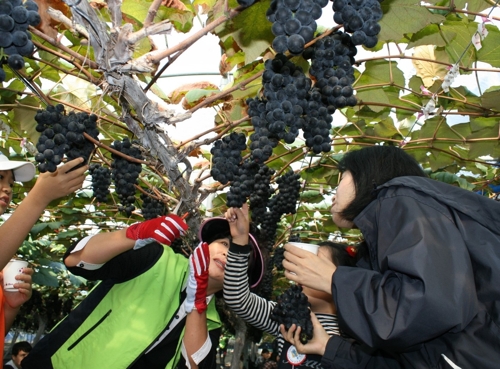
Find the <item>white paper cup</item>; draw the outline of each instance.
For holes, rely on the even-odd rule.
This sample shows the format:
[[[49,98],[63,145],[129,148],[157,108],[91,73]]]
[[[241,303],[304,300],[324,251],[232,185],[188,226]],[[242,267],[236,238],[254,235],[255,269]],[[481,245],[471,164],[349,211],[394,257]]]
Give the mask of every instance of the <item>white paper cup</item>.
[[[287,242],[290,244],[294,246],[310,252],[316,255],[317,255],[319,249],[319,245],[311,244],[307,243],[295,242]]]
[[[3,286],[5,291],[16,292],[19,290],[13,287],[15,283],[21,282],[15,279],[16,276],[23,273],[23,268],[28,267],[28,262],[23,260],[11,259],[3,270]]]

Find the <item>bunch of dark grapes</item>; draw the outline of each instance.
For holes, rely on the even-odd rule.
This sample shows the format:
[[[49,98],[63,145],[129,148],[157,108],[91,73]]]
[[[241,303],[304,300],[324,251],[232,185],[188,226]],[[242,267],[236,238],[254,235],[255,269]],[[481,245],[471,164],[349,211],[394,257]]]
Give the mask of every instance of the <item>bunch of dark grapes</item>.
[[[35,157],[40,172],[55,172],[58,164],[62,162],[64,155],[70,160],[80,157],[84,158],[84,163],[88,161],[94,149],[94,144],[85,138],[84,133],[88,134],[96,140],[98,140],[97,115],[81,112],[77,113],[71,112],[67,115],[64,114],[64,106],[60,104],[56,106],[48,106],[46,110],[39,110],[35,116],[35,119],[37,123],[36,130],[41,133],[36,147],[38,152]]]
[[[267,261],[267,267],[265,268],[265,272],[262,278],[262,280],[258,288],[258,295],[262,297],[267,300],[271,300],[273,292],[273,272],[272,274],[273,266],[273,261],[270,257]]]
[[[352,40],[355,45],[363,45],[368,48],[374,47],[378,41],[377,37],[381,28],[378,22],[383,15],[379,0],[333,0],[334,20],[337,24],[343,25],[346,32],[352,33]]]
[[[113,181],[115,185],[115,190],[119,198],[120,203],[119,210],[129,216],[135,209],[135,205],[134,207],[137,180],[142,169],[142,165],[139,163],[131,162],[119,155],[112,153],[112,157],[113,159],[111,167]],[[133,146],[133,143],[126,137],[121,141],[117,140],[112,143],[111,148],[133,158],[142,160],[143,158],[139,149]]]
[[[331,130],[333,118],[328,109],[322,104],[320,95],[317,93],[311,93],[311,98],[308,104],[308,114],[304,117],[303,132],[303,138],[304,136],[306,146],[312,149],[315,154],[318,154],[322,152],[329,152],[331,148],[330,130]]]
[[[355,79],[353,65],[355,61],[354,57],[357,53],[357,49],[353,43],[349,34],[338,31],[338,32],[319,40],[304,53],[304,58],[311,58],[311,66],[309,73],[316,81],[310,94],[319,94],[321,101],[328,109],[329,113],[333,113],[337,108],[342,108],[356,105],[357,101],[354,95],[352,85]]]
[[[110,169],[99,164],[95,163],[90,165],[89,170],[92,180],[92,187],[94,196],[98,202],[107,202],[108,198],[109,191],[109,187],[111,183],[111,173]]]
[[[300,190],[301,186],[300,181],[300,175],[295,173],[292,171],[288,171],[277,179],[278,187],[278,193],[272,197],[269,204],[269,208],[278,213],[285,214],[295,214],[296,210],[297,202],[300,196]]]
[[[220,140],[216,141],[211,149],[212,159],[212,165],[211,174],[214,179],[222,184],[226,184],[230,181],[233,181],[239,172],[239,166],[242,160],[241,152],[246,149],[246,136],[242,133],[233,132],[229,135],[225,136]]]
[[[292,171],[289,171],[277,179],[278,187],[278,191],[270,200],[267,207],[270,209],[264,214],[261,226],[262,232],[267,240],[275,240],[277,228],[282,215],[285,214],[294,214],[296,211],[297,202],[300,196],[300,175],[296,174]],[[270,242],[271,246],[274,242]]]
[[[279,248],[275,248],[273,254],[272,258],[273,264],[277,269],[277,270],[282,271],[284,270],[282,263],[284,259],[284,254],[285,250],[284,247],[277,247]]]
[[[283,53],[288,50],[291,54],[297,55],[302,53],[305,45],[313,39],[317,26],[316,20],[320,18],[322,14],[322,8],[328,4],[328,0],[272,0],[269,8],[266,14],[268,20],[273,23],[272,27],[272,31],[275,36],[272,45],[273,49],[278,53]]]
[[[31,39],[31,34],[27,31],[29,26],[36,26],[40,23],[41,19],[38,13],[38,6],[33,0],[28,0],[23,4],[22,0],[2,0],[0,3],[0,46],[3,50],[3,55],[8,55],[7,63],[13,70],[18,70],[24,68],[24,61],[23,56],[30,56],[34,50],[34,45]],[[0,82],[5,81],[5,72],[0,68]]]
[[[64,121],[64,106],[60,104],[56,106],[48,106],[46,110],[38,110],[35,116],[36,126],[36,130],[41,133],[36,146],[38,152],[35,156],[40,173],[48,172],[55,172],[58,164],[62,162],[64,154],[69,148],[66,139],[67,128]]]
[[[260,225],[262,221],[267,209],[267,205],[270,198],[272,196],[273,190],[270,184],[272,176],[276,172],[265,165],[261,165],[257,173],[254,178],[254,182],[253,191],[250,195],[249,200],[249,205],[252,212],[252,218],[253,222]]]
[[[271,133],[269,129],[269,125],[266,119],[266,110],[267,100],[262,100],[257,97],[254,99],[250,98],[245,101],[248,106],[248,113],[255,131],[250,137],[251,142],[250,147],[252,160],[263,164],[272,154],[273,148],[277,146],[278,142],[277,138],[271,138]]]
[[[238,170],[231,184],[229,192],[227,194],[227,207],[241,207],[245,203],[247,199],[254,191],[255,177],[259,170],[259,164],[253,161],[246,159],[238,168]]]
[[[301,333],[300,340],[304,344],[313,337],[313,328],[310,313],[310,305],[307,297],[302,291],[302,287],[299,285],[293,285],[284,292],[277,300],[277,304],[272,311],[270,317],[272,320],[279,324],[283,324],[287,330],[294,324],[299,327],[301,327]]]
[[[72,160],[79,157],[83,157],[85,163],[89,160],[95,147],[93,143],[85,138],[84,133],[86,133],[96,140],[98,140],[99,132],[97,128],[97,116],[93,114],[89,114],[84,112],[80,112],[76,113],[72,111],[67,116],[63,117],[64,125],[67,129],[66,135],[66,139],[69,147],[66,153],[68,160]]]
[[[154,197],[154,193],[151,189],[147,189],[146,193],[141,193],[140,198],[141,196],[142,204],[141,212],[145,220],[153,219],[159,216],[165,215],[167,211],[165,204]]]
[[[262,164],[272,155],[272,149],[277,146],[279,139],[289,144],[293,143],[298,135],[303,121],[301,117],[305,112],[307,105],[308,92],[312,84],[311,80],[305,76],[301,68],[293,63],[283,54],[277,54],[274,59],[270,59],[265,62],[265,70],[262,77],[265,99],[261,100],[257,98],[247,100],[248,110],[255,131],[250,138],[251,159]]]

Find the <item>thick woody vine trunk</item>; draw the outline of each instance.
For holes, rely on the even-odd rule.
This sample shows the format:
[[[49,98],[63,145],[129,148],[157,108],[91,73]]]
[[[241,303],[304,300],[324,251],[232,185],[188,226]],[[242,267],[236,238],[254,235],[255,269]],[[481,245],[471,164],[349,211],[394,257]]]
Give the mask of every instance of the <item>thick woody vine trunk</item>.
[[[72,7],[73,20],[85,28],[89,36],[89,41],[94,50],[95,61],[103,72],[108,91],[119,96],[124,111],[122,116],[129,129],[136,135],[145,149],[153,156],[159,159],[164,167],[162,171],[168,178],[173,187],[179,192],[181,203],[179,211],[183,213],[198,208],[198,198],[197,191],[199,184],[191,185],[179,168],[180,162],[185,166],[188,175],[191,169],[186,157],[190,153],[176,149],[161,125],[174,124],[190,117],[191,113],[182,114],[175,116],[172,111],[160,108],[157,103],[150,100],[134,76],[133,72],[152,72],[155,66],[146,58],[139,62],[132,59],[132,51],[135,42],[148,35],[164,32],[172,27],[168,22],[162,22],[148,27],[148,32],[133,32],[130,24],[119,25],[118,20],[122,19],[117,16],[121,11],[121,1],[108,1],[108,7],[113,19],[113,27],[109,33],[105,24],[87,1],[83,1]]]
[[[231,363],[231,368],[237,369],[241,367],[241,362],[243,350],[245,343],[246,339],[247,327],[245,323],[241,318],[237,317],[235,324],[235,339],[233,355]]]

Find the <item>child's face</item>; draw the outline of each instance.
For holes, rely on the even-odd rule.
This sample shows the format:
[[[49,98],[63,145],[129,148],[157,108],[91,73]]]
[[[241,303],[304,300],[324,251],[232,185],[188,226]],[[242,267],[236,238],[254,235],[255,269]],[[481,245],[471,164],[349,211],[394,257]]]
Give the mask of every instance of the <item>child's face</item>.
[[[8,207],[12,199],[13,194],[12,190],[14,183],[14,179],[13,172],[9,170],[4,171],[3,169],[0,173],[0,215],[4,213]]]
[[[229,248],[230,242],[229,238],[222,238],[214,241],[209,245],[210,257],[209,273],[210,279],[214,285],[219,286],[220,284],[220,289],[222,289],[224,277],[224,272],[226,264],[228,250]]]

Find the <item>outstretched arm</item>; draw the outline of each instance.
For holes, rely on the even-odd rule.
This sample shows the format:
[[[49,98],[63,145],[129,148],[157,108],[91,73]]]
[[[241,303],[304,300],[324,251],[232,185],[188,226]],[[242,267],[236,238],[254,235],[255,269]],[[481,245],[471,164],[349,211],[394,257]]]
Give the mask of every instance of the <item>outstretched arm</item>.
[[[241,209],[237,208],[231,208],[227,210],[225,216],[229,223],[232,237],[232,241],[230,247],[227,258],[224,276],[224,299],[228,305],[232,310],[248,323],[273,335],[277,336],[279,333],[279,328],[278,324],[270,319],[270,314],[276,303],[265,299],[253,293],[251,294],[248,279],[248,264],[251,247],[248,243],[249,241],[249,222],[248,205],[244,204]]]
[[[88,263],[97,265],[105,263],[128,250],[140,248],[152,242],[157,242],[168,245],[176,238],[183,234],[187,228],[187,224],[179,217],[173,214],[134,224],[126,229],[110,232],[97,234],[89,238],[84,239],[76,246],[76,250],[69,255],[65,260],[66,266],[71,267],[75,266],[82,261]]]
[[[110,260],[114,257],[134,247],[135,241],[126,237],[126,229],[116,231],[97,234],[88,239],[88,241],[83,248],[70,254],[64,261],[67,267],[71,267],[75,266],[82,260],[88,263],[95,264],[103,264]]]
[[[83,158],[77,158],[61,166],[53,173],[48,172],[40,174],[33,188],[19,206],[0,228],[0,238],[1,242],[0,255],[0,269],[4,268],[20,246],[49,203],[54,200],[61,197],[67,196],[81,187],[85,178],[84,172],[88,169],[86,165],[71,171],[70,170],[83,162]]]

